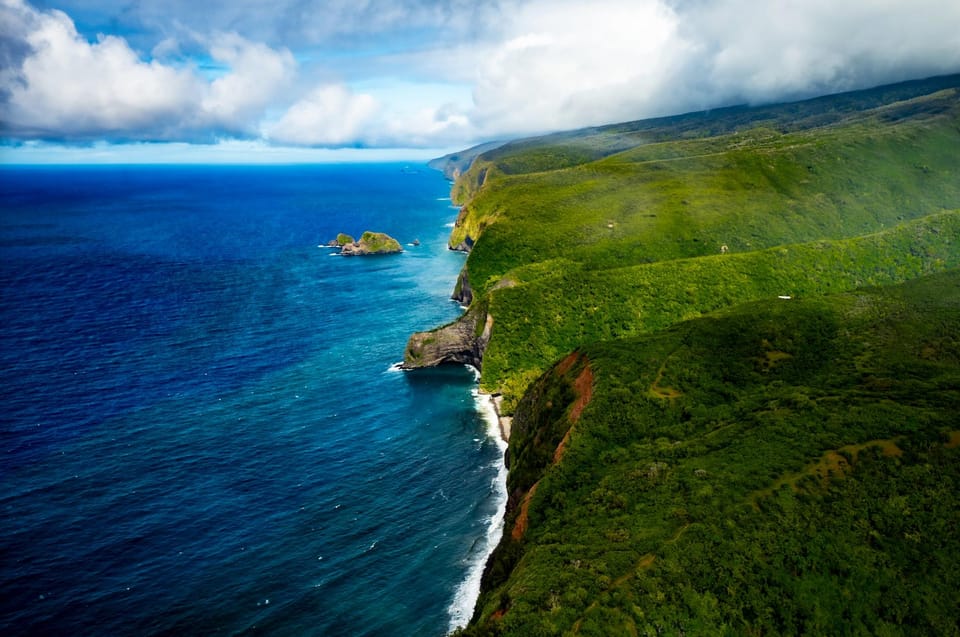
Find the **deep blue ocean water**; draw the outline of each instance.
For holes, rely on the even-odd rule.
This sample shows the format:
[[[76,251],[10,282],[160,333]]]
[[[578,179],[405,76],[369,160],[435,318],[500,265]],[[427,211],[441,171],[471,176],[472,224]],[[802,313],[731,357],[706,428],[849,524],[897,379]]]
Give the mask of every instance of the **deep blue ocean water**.
[[[469,614],[468,573],[475,575],[501,504],[501,451],[480,411],[472,371],[459,367],[411,373],[393,371],[410,333],[455,319],[461,310],[448,298],[464,256],[444,249],[454,215],[443,176],[422,166],[378,165],[252,167],[0,167],[0,581],[0,635],[443,635],[455,616]],[[387,232],[407,245],[402,255],[345,259],[317,246],[342,231],[357,235],[367,229]]]

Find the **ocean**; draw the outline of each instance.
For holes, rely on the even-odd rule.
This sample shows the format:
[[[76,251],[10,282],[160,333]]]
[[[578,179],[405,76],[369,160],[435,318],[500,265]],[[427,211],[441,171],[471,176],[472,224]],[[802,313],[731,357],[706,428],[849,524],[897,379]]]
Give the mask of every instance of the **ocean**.
[[[502,446],[471,369],[457,367],[397,372],[408,334],[456,319],[462,309],[448,299],[464,257],[445,248],[455,212],[442,174],[414,164],[301,166],[113,166],[0,168],[0,424],[3,455],[0,476],[0,635],[441,635],[468,619],[504,500]],[[402,255],[347,258],[321,246],[341,231],[357,236],[365,230],[388,232],[406,246]]]

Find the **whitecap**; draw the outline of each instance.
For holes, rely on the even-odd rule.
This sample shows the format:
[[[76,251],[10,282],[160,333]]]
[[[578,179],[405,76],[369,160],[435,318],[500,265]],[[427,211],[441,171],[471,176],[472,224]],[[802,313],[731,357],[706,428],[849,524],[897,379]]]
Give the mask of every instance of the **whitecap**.
[[[485,565],[489,556],[500,541],[503,533],[505,508],[507,499],[506,483],[507,469],[503,461],[498,461],[498,472],[492,484],[495,512],[491,517],[485,535],[476,542],[468,558],[469,567],[466,579],[458,585],[449,609],[450,621],[448,632],[452,632],[468,623],[472,616],[479,596],[482,576]],[[492,396],[474,390],[477,411],[483,418],[487,426],[487,435],[495,441],[501,454],[506,451],[507,443],[501,437],[499,421]],[[473,370],[479,380],[479,371],[469,365]]]
[[[399,361],[390,365],[386,372],[400,372],[405,371],[403,367],[403,361]]]

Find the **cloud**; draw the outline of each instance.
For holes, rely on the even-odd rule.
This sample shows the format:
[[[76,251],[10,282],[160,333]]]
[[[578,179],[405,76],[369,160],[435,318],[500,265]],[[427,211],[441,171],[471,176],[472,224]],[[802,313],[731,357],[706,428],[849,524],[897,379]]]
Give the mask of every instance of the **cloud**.
[[[677,36],[678,16],[658,0],[599,0],[588,5],[568,0],[551,2],[531,2],[514,8],[502,25],[499,42],[489,48],[483,60],[478,63],[474,94],[475,108],[471,118],[481,131],[512,133],[533,130],[550,130],[608,122],[629,117],[643,108],[660,89],[673,68],[675,58],[687,45]]]
[[[533,0],[502,7],[498,19],[490,20],[485,45],[473,63],[474,105],[469,117],[481,136],[545,131],[655,116],[745,102],[757,103],[810,96],[960,70],[960,3],[944,0],[897,1],[893,0],[773,0],[761,4],[751,0],[601,0],[589,4],[567,0]]]
[[[108,25],[117,25],[136,49],[150,50],[157,41],[189,31],[197,33],[234,32],[249,40],[275,47],[299,48],[317,45],[352,49],[354,45],[368,46],[373,43],[372,37],[405,33],[420,43],[448,38],[455,41],[471,30],[479,15],[498,3],[494,0],[479,3],[474,0],[270,0],[237,0],[215,2],[192,0],[137,0],[133,3],[114,0],[34,0],[35,6],[56,7],[77,18],[82,33],[91,36]]]
[[[745,0],[724,0],[693,6],[681,14],[683,29],[680,34],[694,42],[698,48],[679,76],[688,91],[701,101],[721,99],[766,102],[858,88],[929,75],[960,71],[960,4],[946,0],[857,0],[837,3],[831,0],[778,0],[768,3],[756,3]]]
[[[960,70],[960,4],[954,0],[769,0],[596,0],[588,4],[577,0],[328,0],[319,4],[302,0],[243,0],[215,4],[184,0],[140,0],[122,5],[106,0],[56,0],[57,5],[80,17],[79,29],[66,12],[36,9],[23,0],[0,0],[0,134],[8,141],[49,140],[82,143],[99,140],[211,142],[226,139],[261,139],[277,145],[348,147],[449,146],[749,102],[756,103],[799,98]],[[96,34],[110,24],[111,35]]]
[[[259,43],[252,43],[234,33],[216,35],[211,41],[210,54],[213,59],[228,66],[231,72],[210,82],[200,104],[200,110],[208,121],[231,132],[240,133],[250,133],[256,130],[258,121],[268,106],[275,102],[292,83],[296,75],[296,64],[291,53],[286,48],[278,51]]]
[[[101,36],[96,43],[88,43],[79,37],[70,18],[61,12],[37,13],[21,3],[4,0],[4,16],[15,15],[17,25],[26,29],[21,40],[26,48],[19,69],[6,75],[3,125],[6,130],[20,136],[81,138],[131,134],[162,137],[190,114],[189,106],[201,93],[202,87],[197,78],[189,71],[141,61],[122,39],[112,36]]]
[[[377,101],[369,94],[355,94],[343,85],[330,84],[317,87],[306,96],[292,105],[277,122],[265,126],[267,138],[276,143],[292,145],[333,147],[355,145],[363,138],[365,125],[369,123],[378,109]]]
[[[211,35],[208,45],[210,57],[227,69],[221,76],[211,80],[202,77],[193,66],[175,66],[141,59],[123,38],[102,34],[92,43],[79,35],[71,18],[59,11],[39,12],[18,0],[2,0],[3,22],[14,26],[4,40],[21,43],[20,49],[5,47],[20,54],[0,77],[3,87],[0,117],[4,134],[16,139],[51,139],[79,142],[102,139],[208,141],[223,136],[240,137],[254,135],[267,108],[282,97],[283,90],[292,84],[297,69],[292,54],[286,50],[275,50],[231,33]]]

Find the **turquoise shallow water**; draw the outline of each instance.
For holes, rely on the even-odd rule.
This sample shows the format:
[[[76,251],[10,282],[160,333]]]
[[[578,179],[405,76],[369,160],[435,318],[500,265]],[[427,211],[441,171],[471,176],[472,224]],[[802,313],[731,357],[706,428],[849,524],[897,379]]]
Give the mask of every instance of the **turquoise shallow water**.
[[[0,474],[0,633],[7,635],[269,634],[274,635],[441,635],[448,630],[458,587],[483,554],[489,523],[501,507],[496,480],[502,454],[476,407],[473,372],[458,367],[410,374],[392,370],[410,332],[454,319],[461,310],[448,298],[464,256],[444,249],[453,217],[443,176],[417,165],[293,167],[112,167],[0,169],[0,373],[2,380],[2,468]],[[391,257],[341,258],[318,246],[342,230],[356,235],[369,228],[421,245]]]

